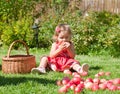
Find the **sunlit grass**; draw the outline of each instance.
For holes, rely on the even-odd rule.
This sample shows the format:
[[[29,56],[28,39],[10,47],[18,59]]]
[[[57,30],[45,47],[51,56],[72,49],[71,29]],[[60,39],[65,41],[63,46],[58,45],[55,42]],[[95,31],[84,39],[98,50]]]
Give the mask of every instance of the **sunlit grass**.
[[[56,80],[61,79],[65,76],[69,76],[62,73],[50,71],[46,72],[48,73],[43,75],[34,74],[28,73],[30,74],[6,74],[2,73],[1,67],[0,68],[0,94],[58,94],[58,89],[61,87],[59,87],[55,84],[56,82]],[[90,77],[94,78],[94,75],[100,71],[111,72],[111,75],[109,76],[104,76],[103,78],[107,79],[111,79],[120,77],[120,71],[119,73],[120,65],[120,58],[114,58],[110,56],[92,56],[82,55],[78,55],[77,54],[76,59],[80,61],[81,64],[86,63],[88,63],[90,66],[89,75],[83,79]],[[31,49],[29,50],[30,54],[35,55],[37,64],[38,66],[40,61],[39,61],[41,56],[44,55],[48,54],[49,51],[47,50],[42,49],[42,50],[35,49]],[[81,94],[120,94],[120,91],[114,91],[116,92],[106,90],[104,91],[98,90],[100,91],[93,92],[88,90],[84,90]],[[7,55],[7,53],[8,49],[6,49],[0,48],[0,66],[3,66],[2,65],[2,57]],[[12,49],[11,54],[26,54],[26,52],[22,50],[13,50]],[[73,94],[73,91],[70,90],[67,94]]]

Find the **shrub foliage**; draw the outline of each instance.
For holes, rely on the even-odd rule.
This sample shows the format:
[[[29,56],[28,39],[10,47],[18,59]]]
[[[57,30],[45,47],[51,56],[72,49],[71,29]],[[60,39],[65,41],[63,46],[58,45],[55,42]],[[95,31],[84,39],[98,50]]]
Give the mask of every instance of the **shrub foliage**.
[[[0,27],[0,45],[7,45],[9,46],[11,42],[17,39],[21,39],[25,41],[29,46],[30,47],[36,47],[36,44],[34,38],[35,31],[31,28],[34,22],[34,19],[40,19],[38,36],[39,48],[48,48],[51,46],[52,38],[51,38],[54,31],[55,26],[59,24],[60,23],[66,23],[70,25],[72,29],[73,33],[73,37],[72,40],[74,43],[77,55],[78,54],[109,54],[113,56],[119,56],[120,54],[120,48],[119,50],[120,44],[120,17],[119,15],[110,13],[105,11],[99,12],[94,12],[88,11],[88,16],[83,15],[83,10],[77,7],[77,3],[79,5],[81,0],[76,0],[79,2],[75,2],[74,0],[34,0],[29,0],[29,2],[26,2],[26,0],[2,0],[0,3],[0,20],[1,18]]]

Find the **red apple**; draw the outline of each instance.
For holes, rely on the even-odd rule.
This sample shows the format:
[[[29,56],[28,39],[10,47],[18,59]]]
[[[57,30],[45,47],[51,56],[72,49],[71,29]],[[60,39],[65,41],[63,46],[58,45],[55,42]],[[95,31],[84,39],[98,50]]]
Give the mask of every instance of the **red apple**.
[[[66,93],[68,90],[69,89],[65,86],[61,87],[58,91],[60,93]]]
[[[96,79],[97,78],[101,76],[99,74],[95,74]]]
[[[76,86],[75,84],[72,84],[70,87],[71,90],[74,90]]]
[[[69,70],[64,70],[64,73],[67,74],[71,75],[73,73]]]
[[[111,85],[108,89],[112,91],[114,91],[118,89],[117,86],[113,85]]]
[[[105,79],[100,79],[100,83],[104,83],[108,80]]]
[[[95,91],[99,90],[99,85],[94,83],[92,87],[92,91]]]
[[[93,79],[92,78],[88,78],[84,81],[87,82],[92,82],[93,84]]]
[[[74,76],[74,77],[78,77],[81,78],[81,76],[77,74],[75,75]]]
[[[107,85],[108,88],[112,86],[113,84],[113,83],[108,81],[106,85]]]
[[[77,77],[73,77],[72,80],[76,85],[80,83],[81,79],[82,78]]]
[[[100,76],[104,76],[105,74],[106,73],[102,71],[98,73]]]
[[[117,90],[120,90],[120,86],[117,86]]]
[[[105,75],[108,76],[112,73],[109,72],[106,72]]]
[[[61,80],[57,80],[56,83],[59,87],[60,86],[62,85],[62,81]]]
[[[65,85],[70,81],[70,78],[68,77],[64,77],[62,80],[62,84]]]
[[[83,89],[85,87],[84,84],[85,83],[81,83],[76,86],[79,87],[81,89]]]
[[[100,79],[98,78],[94,78],[93,81],[93,83],[99,84],[100,83]]]
[[[81,88],[77,86],[76,88],[75,86],[75,92],[79,93],[80,92],[83,90]]]
[[[107,88],[106,84],[99,84],[99,89],[104,90]]]
[[[82,71],[81,76],[87,76],[88,74],[88,72],[83,72]]]
[[[80,74],[76,73],[78,72],[73,72],[72,75],[74,77],[81,77]]]
[[[92,82],[86,82],[85,84],[84,82],[85,89],[90,89],[91,91],[93,84]]]
[[[113,79],[113,84],[117,85],[120,84],[120,78],[115,78],[117,79]]]

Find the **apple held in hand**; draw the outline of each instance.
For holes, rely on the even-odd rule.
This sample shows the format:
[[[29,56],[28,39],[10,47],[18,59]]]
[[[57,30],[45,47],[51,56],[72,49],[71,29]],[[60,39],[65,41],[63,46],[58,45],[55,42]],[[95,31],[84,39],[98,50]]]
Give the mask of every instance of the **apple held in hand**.
[[[67,49],[70,45],[70,43],[69,42],[64,42],[64,43]]]

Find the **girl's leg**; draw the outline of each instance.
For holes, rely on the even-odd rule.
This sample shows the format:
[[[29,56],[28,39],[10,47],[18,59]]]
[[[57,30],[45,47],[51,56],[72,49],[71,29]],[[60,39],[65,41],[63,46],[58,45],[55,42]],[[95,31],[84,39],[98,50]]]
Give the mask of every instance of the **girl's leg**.
[[[42,57],[40,63],[38,67],[39,69],[41,67],[46,68],[46,67],[48,63],[48,58],[46,57]]]
[[[45,69],[47,65],[48,61],[47,57],[42,57],[39,65],[37,68],[32,68],[31,72],[34,73],[46,73],[46,69]]]
[[[56,65],[54,64],[50,64],[50,68],[54,71],[57,71]]]

